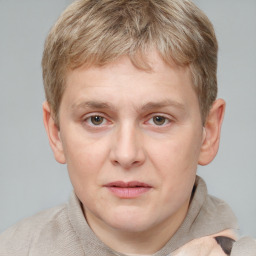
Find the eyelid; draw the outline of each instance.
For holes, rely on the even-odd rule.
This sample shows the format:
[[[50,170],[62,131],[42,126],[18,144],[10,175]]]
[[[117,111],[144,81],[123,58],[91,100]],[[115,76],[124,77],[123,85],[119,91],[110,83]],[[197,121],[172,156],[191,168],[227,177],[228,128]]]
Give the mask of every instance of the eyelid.
[[[158,117],[162,117],[166,119],[167,121],[168,119],[168,123],[163,125],[159,125],[159,126],[155,124],[150,124],[153,126],[159,127],[163,127],[171,123],[172,121],[173,123],[174,118],[167,114],[161,113],[152,113],[148,115],[145,123],[148,123],[152,118],[160,116]]]
[[[96,128],[100,128],[106,125],[107,122],[111,123],[110,119],[106,114],[98,112],[90,112],[92,113],[88,113],[82,117],[82,122],[88,124],[86,125],[92,127]],[[95,125],[89,123],[88,121],[91,117],[95,117],[93,116],[98,116],[103,118],[105,120],[103,124]]]
[[[100,112],[90,112],[85,114],[82,116],[83,121],[84,120],[85,120],[93,116],[98,116],[108,119],[110,118],[104,113]]]

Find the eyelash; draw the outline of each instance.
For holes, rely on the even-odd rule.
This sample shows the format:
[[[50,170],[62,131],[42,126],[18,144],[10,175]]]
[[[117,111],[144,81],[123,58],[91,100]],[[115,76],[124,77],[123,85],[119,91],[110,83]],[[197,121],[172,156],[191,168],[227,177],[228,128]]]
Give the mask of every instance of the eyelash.
[[[101,114],[94,114],[89,116],[88,116],[84,118],[83,122],[87,123],[90,127],[101,127],[105,125],[108,120],[108,119]],[[102,122],[98,124],[99,125],[93,123],[92,120],[92,118],[96,118],[97,117],[102,119]]]
[[[171,119],[165,116],[160,114],[158,116],[157,114],[152,116],[150,117],[152,118],[148,119],[147,123],[149,123],[154,126],[159,127],[163,127],[167,125],[171,122]],[[156,118],[160,118],[160,120],[158,120],[159,122],[162,118],[163,123],[159,124],[156,124],[157,120],[156,119]],[[153,120],[152,121],[152,122],[149,121]],[[155,121],[154,119],[155,117]]]
[[[83,120],[83,122],[87,124],[89,127],[96,128],[101,128],[108,124],[109,122],[111,125],[111,120],[110,122],[108,117],[107,119],[103,114],[101,114],[94,113],[90,115],[85,117]],[[144,121],[144,124],[149,124],[158,128],[167,126],[167,125],[171,123],[172,121],[171,119],[167,117],[162,114],[152,114],[149,119],[148,117],[145,123]],[[97,117],[102,119],[102,122],[98,124],[99,125],[93,123],[92,118],[96,118]],[[159,122],[163,121],[163,123],[157,124],[154,122],[157,121],[156,118],[160,118]]]

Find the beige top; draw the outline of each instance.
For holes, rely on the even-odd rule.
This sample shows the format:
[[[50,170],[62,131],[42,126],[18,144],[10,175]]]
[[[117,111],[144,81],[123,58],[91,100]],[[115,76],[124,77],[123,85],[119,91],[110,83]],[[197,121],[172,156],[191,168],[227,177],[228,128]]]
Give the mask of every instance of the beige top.
[[[108,255],[125,255],[113,251],[97,238],[86,222],[82,210],[80,202],[74,193],[73,193],[68,203],[40,213],[30,218],[24,220],[9,229],[0,235],[0,256],[50,256],[80,256],[87,255],[91,256]],[[184,221],[176,233],[162,249],[153,255],[156,256],[162,256],[173,255],[171,256],[190,255],[202,256],[217,255],[219,256],[223,254],[209,254],[209,248],[215,247],[221,250],[221,248],[211,236],[223,235],[235,238],[233,231],[237,230],[237,225],[236,218],[227,204],[220,200],[207,194],[207,189],[205,183],[201,178],[197,177],[193,196],[188,213]],[[196,249],[194,254],[192,248],[208,248],[208,251]],[[249,255],[256,255],[256,254],[246,254]],[[223,255],[229,255],[224,253]]]

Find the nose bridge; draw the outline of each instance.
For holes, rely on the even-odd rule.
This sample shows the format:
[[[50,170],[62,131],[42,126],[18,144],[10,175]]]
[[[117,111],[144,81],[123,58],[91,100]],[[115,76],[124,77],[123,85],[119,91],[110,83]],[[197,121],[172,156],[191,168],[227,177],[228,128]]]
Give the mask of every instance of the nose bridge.
[[[133,166],[137,166],[143,163],[144,159],[144,157],[142,141],[141,135],[139,130],[137,126],[131,122],[127,121],[119,125],[115,133],[115,137],[113,141],[112,154],[112,161],[113,161],[115,165],[120,165],[125,168],[129,168]]]

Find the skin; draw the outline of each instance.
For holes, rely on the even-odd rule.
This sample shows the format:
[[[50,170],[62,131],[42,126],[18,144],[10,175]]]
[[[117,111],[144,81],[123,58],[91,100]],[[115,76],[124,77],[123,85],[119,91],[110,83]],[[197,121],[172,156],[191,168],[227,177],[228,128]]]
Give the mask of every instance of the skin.
[[[66,163],[75,192],[82,203],[87,221],[97,236],[107,245],[117,251],[125,253],[151,254],[159,250],[172,236],[181,224],[185,217],[188,209],[191,193],[194,183],[198,164],[205,165],[212,161],[217,152],[219,143],[220,129],[223,117],[225,104],[221,99],[215,101],[203,128],[199,107],[198,98],[193,88],[189,67],[179,67],[174,64],[170,66],[164,63],[155,51],[149,55],[149,61],[152,68],[150,72],[136,69],[126,55],[112,63],[102,67],[80,68],[69,72],[67,76],[67,85],[61,103],[59,113],[59,127],[54,123],[48,103],[44,103],[43,109],[45,126],[56,160],[61,163]],[[114,193],[105,185],[118,181],[126,182],[137,181],[149,186],[135,197],[123,197]]]

